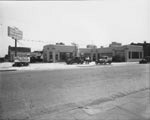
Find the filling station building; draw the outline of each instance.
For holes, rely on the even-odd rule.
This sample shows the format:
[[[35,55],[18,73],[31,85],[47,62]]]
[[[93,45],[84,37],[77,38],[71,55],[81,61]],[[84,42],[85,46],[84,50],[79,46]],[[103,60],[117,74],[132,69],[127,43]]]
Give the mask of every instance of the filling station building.
[[[108,46],[110,47],[104,47],[98,48],[94,46],[95,47],[88,47],[87,45],[87,48],[78,48],[77,46],[67,45],[52,45],[54,44],[45,45],[43,48],[43,61],[46,62],[60,62],[65,61],[67,57],[79,56],[86,57],[90,57],[92,61],[94,61],[102,56],[108,56],[112,57],[114,61],[121,62],[137,62],[143,58],[143,48],[142,46],[132,45],[122,45],[115,42],[111,42],[113,43]]]

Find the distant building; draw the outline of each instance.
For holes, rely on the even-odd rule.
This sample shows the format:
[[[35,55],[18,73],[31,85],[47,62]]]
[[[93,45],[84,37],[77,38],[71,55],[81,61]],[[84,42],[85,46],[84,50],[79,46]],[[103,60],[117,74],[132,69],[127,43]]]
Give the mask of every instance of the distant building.
[[[79,52],[79,56],[85,57],[89,57],[92,61],[94,61],[98,59],[102,56],[108,56],[113,57],[113,61],[120,62],[136,62],[142,59],[143,57],[143,48],[142,46],[132,45],[125,45],[121,46],[121,43],[112,42],[114,43],[110,44],[110,47],[104,47],[98,48],[94,46],[88,45],[87,48],[77,48],[76,46],[58,45],[52,45],[52,44],[44,46],[43,51],[43,58],[44,62],[54,62],[65,61],[67,57],[73,57],[77,55],[77,51]]]
[[[108,56],[113,57],[113,61],[120,62],[136,62],[143,58],[143,50],[141,46],[129,45],[122,45],[124,46],[110,47],[102,48],[98,48],[97,53],[98,53],[98,57],[103,56]]]
[[[106,56],[113,57],[113,61],[120,62],[135,62],[140,60],[141,58],[142,60],[143,54],[143,50],[141,46],[129,45],[123,45],[125,46],[109,47],[103,47],[95,49],[85,48],[81,48],[79,49],[81,54],[86,57],[87,57],[87,56],[91,58],[92,61],[93,59],[93,61],[101,57],[102,56]]]
[[[67,57],[71,57],[76,55],[75,54],[77,53],[77,47],[72,45],[62,45],[56,44],[58,45],[48,44],[50,45],[45,45],[43,48],[43,61],[46,62],[58,62],[65,61]]]
[[[143,51],[144,53],[143,57],[150,56],[150,43],[146,43],[146,41],[143,43],[131,43],[131,45],[142,46],[143,47]]]
[[[98,47],[95,45],[87,45],[87,48],[95,49],[94,48],[96,49]]]
[[[108,46],[111,47],[120,47],[122,44],[121,43],[113,42]]]
[[[31,49],[26,47],[17,47],[17,56],[21,56],[19,57],[25,56],[29,56],[31,52]],[[13,62],[14,61],[15,53],[15,47],[13,47],[9,46],[8,49],[8,57],[10,62]]]

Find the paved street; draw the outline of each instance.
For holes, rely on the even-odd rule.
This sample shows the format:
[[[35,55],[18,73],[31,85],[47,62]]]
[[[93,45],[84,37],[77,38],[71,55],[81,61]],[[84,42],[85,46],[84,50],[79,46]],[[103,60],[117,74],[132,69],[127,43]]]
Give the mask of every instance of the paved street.
[[[24,71],[0,72],[1,79],[0,77],[0,112],[1,118],[22,119],[34,119],[41,118],[41,116],[55,114],[54,117],[58,114],[63,111],[67,111],[72,110],[78,108],[84,108],[92,106],[96,106],[103,103],[135,93],[139,91],[143,91],[149,88],[149,80],[150,64],[142,64],[144,65],[136,64],[127,64],[125,65],[120,65],[116,66],[108,65],[84,67],[80,67],[77,69],[68,69],[54,70],[28,71]],[[86,114],[91,114],[93,113],[85,109]],[[59,117],[54,119],[60,119]],[[146,102],[142,104],[147,104]]]

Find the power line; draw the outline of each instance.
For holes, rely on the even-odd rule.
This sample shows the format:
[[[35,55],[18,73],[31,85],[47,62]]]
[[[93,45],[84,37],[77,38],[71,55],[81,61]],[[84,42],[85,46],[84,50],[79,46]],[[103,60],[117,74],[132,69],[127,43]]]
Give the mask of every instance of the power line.
[[[45,43],[49,43],[49,42],[38,40],[34,40],[22,39],[23,41],[34,42]],[[21,41],[21,40],[20,39],[20,41]]]
[[[20,42],[20,41],[16,41],[19,42],[17,43],[24,46],[25,45]]]

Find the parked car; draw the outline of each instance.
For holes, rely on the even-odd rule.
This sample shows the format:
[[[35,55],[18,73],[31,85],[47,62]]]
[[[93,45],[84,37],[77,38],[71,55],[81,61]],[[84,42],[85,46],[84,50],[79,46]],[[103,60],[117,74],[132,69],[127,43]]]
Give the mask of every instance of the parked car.
[[[146,64],[147,62],[147,60],[145,59],[143,59],[138,62],[141,64]]]
[[[106,63],[111,64],[112,62],[112,57],[104,56],[101,57],[97,60],[94,62],[97,64],[108,64]]]
[[[66,63],[69,64],[75,64],[73,63],[82,64],[84,63],[84,60],[80,57],[75,57],[73,58],[67,58]]]
[[[11,66],[15,67],[28,66],[29,64],[30,63],[22,62],[16,62]]]
[[[150,56],[146,56],[146,57],[139,61],[139,64],[145,64],[150,62]]]

